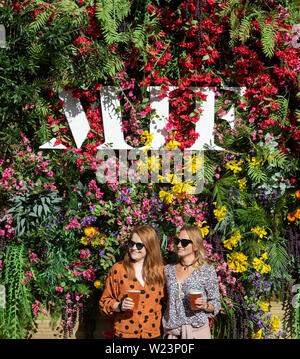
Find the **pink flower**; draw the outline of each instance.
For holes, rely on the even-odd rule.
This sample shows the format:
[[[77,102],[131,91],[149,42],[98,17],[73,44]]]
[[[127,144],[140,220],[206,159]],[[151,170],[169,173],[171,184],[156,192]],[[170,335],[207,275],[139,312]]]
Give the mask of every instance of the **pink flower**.
[[[26,277],[31,278],[33,277],[32,273],[29,271],[30,272],[26,272],[25,275]]]
[[[61,287],[56,287],[56,291],[62,293],[63,292],[63,288]]]
[[[53,171],[50,171],[46,174],[50,177],[53,177],[54,174]]]

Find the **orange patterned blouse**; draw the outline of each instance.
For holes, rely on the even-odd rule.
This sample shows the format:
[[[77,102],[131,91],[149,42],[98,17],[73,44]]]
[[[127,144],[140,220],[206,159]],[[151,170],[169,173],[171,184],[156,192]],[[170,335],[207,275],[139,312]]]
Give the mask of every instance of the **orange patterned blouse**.
[[[132,280],[128,279],[128,275],[122,263],[116,263],[111,269],[106,280],[106,284],[105,289],[99,301],[100,312],[105,315],[114,317],[114,335],[123,338],[153,338],[161,336],[161,328],[162,306],[161,302],[164,296],[164,287],[159,285],[147,285],[146,283],[144,288],[136,278]],[[126,296],[129,289],[136,290],[141,290],[140,298],[137,309],[132,311],[116,312],[113,311],[113,305],[117,302],[121,302]],[[162,270],[163,273],[163,265]]]

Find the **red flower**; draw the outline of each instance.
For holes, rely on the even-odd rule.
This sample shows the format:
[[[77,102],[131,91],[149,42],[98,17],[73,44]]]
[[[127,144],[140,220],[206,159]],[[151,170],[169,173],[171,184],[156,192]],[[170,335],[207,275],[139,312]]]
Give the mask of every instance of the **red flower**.
[[[153,13],[155,9],[153,5],[149,5],[147,8],[147,10],[151,15]]]

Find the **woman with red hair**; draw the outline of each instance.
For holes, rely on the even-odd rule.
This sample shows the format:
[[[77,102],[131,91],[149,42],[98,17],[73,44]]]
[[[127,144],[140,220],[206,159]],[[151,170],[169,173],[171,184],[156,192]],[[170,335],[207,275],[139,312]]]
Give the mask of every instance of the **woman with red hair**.
[[[105,289],[99,302],[100,312],[108,316],[113,316],[114,328],[114,338],[161,338],[161,320],[162,306],[161,302],[164,295],[164,286],[163,261],[158,237],[154,229],[148,225],[134,227],[129,238],[127,251],[122,262],[116,263],[111,269],[107,277]],[[128,290],[138,292],[139,298],[137,305],[134,305],[133,300],[128,297]]]

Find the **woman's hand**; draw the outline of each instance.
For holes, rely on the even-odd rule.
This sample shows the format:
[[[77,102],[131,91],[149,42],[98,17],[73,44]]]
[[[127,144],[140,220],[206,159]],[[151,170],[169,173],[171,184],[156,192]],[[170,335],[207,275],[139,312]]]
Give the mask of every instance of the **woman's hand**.
[[[121,310],[123,311],[130,310],[134,308],[134,303],[132,299],[127,297],[122,301]]]
[[[204,310],[208,309],[208,304],[204,299],[203,297],[200,297],[195,300],[195,306],[197,310]]]

